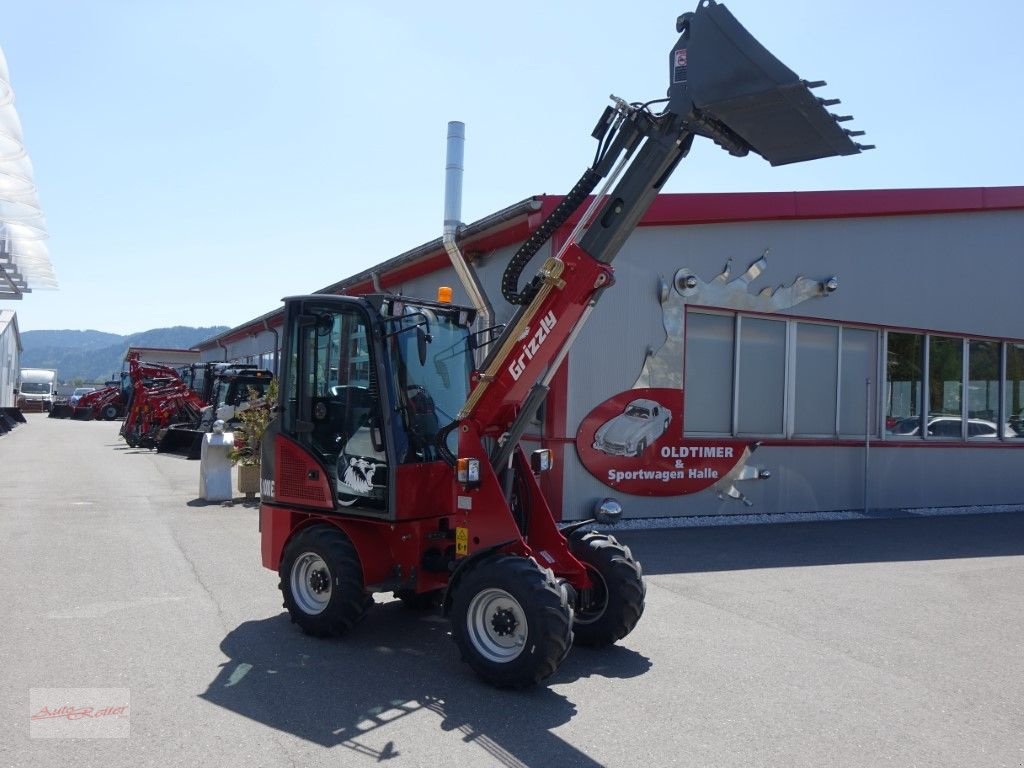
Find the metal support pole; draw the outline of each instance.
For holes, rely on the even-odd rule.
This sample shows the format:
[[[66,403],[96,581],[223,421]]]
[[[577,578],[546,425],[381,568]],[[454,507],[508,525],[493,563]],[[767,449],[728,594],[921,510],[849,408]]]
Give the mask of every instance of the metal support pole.
[[[870,377],[865,380],[866,387],[865,412],[865,440],[864,463],[864,513],[867,514],[870,508],[869,501],[869,484],[871,421],[871,380]]]

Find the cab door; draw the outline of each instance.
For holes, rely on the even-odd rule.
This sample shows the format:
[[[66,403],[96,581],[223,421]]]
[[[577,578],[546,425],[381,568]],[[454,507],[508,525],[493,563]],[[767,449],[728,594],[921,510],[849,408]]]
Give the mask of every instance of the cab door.
[[[283,430],[319,460],[325,470],[337,505],[352,513],[388,514],[390,506],[389,492],[391,460],[385,438],[386,431],[380,394],[377,358],[370,315],[360,301],[341,297],[297,301],[289,307],[289,349],[284,362]]]

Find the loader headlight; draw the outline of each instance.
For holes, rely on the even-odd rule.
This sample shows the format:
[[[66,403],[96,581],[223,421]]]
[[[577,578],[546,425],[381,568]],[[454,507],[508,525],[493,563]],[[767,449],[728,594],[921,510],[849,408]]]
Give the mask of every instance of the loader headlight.
[[[478,485],[480,482],[480,463],[478,459],[468,458],[459,458],[456,464],[457,478],[459,482],[465,485]]]

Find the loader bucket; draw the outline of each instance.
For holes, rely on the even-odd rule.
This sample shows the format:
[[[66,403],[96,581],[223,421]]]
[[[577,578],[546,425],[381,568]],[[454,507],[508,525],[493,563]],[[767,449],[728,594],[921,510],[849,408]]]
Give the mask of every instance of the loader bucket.
[[[189,459],[200,459],[205,432],[181,426],[171,426],[158,436],[155,447],[158,453],[171,453],[185,456]]]
[[[0,408],[0,434],[4,434],[10,431],[20,423],[24,423],[25,419],[19,410],[12,408]]]
[[[13,423],[26,423],[26,418],[18,407],[5,407],[0,410],[9,421]]]
[[[725,7],[712,0],[701,0],[696,11],[679,17],[676,28],[683,33],[671,56],[670,109],[685,116],[687,110],[679,108],[682,87],[700,116],[716,121],[743,139],[749,147],[775,166],[833,156],[855,154],[867,148],[850,139],[861,132],[848,132],[839,126],[837,117],[824,108],[838,101],[826,102],[813,95],[810,89],[825,83],[807,83],[781,62],[752,36]]]
[[[73,409],[68,403],[55,403],[51,408],[49,414],[49,418],[70,418],[73,414]]]

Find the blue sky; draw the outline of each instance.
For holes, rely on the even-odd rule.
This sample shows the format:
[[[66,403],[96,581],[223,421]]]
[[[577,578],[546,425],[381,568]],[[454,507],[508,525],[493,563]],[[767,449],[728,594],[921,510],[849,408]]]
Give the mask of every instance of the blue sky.
[[[8,3],[0,33],[49,231],[51,259],[60,287],[0,305],[17,311],[21,330],[69,328],[128,333],[169,325],[236,325],[277,307],[282,296],[313,291],[439,236],[442,222],[446,123],[458,119],[467,124],[463,220],[470,222],[534,194],[563,194],[594,156],[590,131],[612,93],[634,102],[663,97],[676,16],[696,6],[653,0],[640,3],[520,0],[515,3],[293,0],[289,3],[111,0]],[[668,192],[699,192],[1024,185],[1024,154],[1017,134],[1024,118],[1020,85],[1024,12],[1020,3],[895,2],[879,5],[802,0],[777,3],[730,0],[728,8],[760,41],[802,77],[830,83],[817,94],[842,99],[840,107],[879,149],[862,155],[773,169],[756,156],[737,160],[701,139],[666,187]]]

